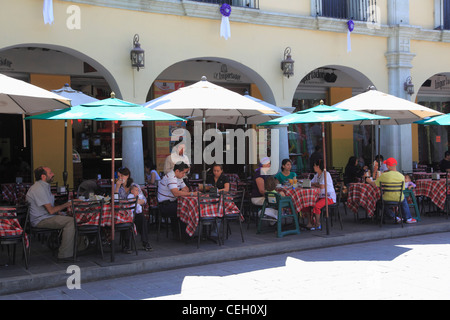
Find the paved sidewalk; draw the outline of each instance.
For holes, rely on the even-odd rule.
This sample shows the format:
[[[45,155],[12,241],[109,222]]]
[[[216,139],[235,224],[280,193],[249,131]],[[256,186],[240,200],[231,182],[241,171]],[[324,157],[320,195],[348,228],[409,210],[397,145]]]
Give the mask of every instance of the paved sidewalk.
[[[280,239],[276,237],[274,231],[262,234],[256,234],[256,226],[253,221],[248,228],[244,223],[244,234],[245,242],[242,243],[237,223],[232,226],[232,234],[222,247],[208,241],[202,241],[198,250],[195,241],[190,241],[186,243],[165,236],[165,232],[161,233],[159,242],[156,242],[156,236],[154,228],[150,229],[153,249],[150,253],[139,249],[139,255],[122,253],[116,249],[116,259],[114,263],[110,262],[109,251],[105,247],[105,257],[104,261],[96,252],[95,248],[80,255],[80,261],[75,264],[81,269],[81,279],[82,283],[131,275],[215,263],[318,248],[322,248],[371,241],[450,231],[450,221],[444,216],[435,215],[422,217],[422,221],[418,224],[401,226],[391,223],[387,223],[380,228],[378,224],[372,221],[355,221],[351,211],[345,216],[341,207],[343,218],[344,229],[341,230],[338,222],[334,220],[334,225],[331,229],[330,235],[326,235],[326,231],[312,231],[302,230],[300,235],[291,235]],[[32,249],[29,270],[25,269],[21,256],[21,250],[17,249],[16,265],[5,265],[7,261],[6,249],[0,252],[0,295],[48,288],[66,285],[67,278],[72,274],[67,272],[67,268],[74,263],[58,263],[46,246],[40,244],[37,239],[32,238]],[[359,216],[363,217],[365,213],[361,210]]]

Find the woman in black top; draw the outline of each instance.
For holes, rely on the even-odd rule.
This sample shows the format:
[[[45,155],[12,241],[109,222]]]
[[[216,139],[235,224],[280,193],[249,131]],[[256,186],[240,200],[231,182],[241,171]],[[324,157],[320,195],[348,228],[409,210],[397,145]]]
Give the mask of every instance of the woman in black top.
[[[223,166],[220,164],[214,164],[212,168],[213,174],[212,176],[208,176],[206,182],[208,184],[210,184],[218,189],[218,191],[229,191],[230,185],[229,181],[229,177],[223,174]]]
[[[346,168],[345,166],[344,179],[344,184],[347,185],[350,183],[358,182],[358,178],[362,178],[364,174],[365,170],[360,168],[357,163],[358,163],[358,159],[354,156],[351,156],[348,161]]]

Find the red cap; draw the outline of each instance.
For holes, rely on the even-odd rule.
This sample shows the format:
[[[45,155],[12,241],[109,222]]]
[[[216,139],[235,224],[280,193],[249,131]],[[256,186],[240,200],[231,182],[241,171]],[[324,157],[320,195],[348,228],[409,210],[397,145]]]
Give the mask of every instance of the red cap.
[[[391,157],[384,161],[384,165],[385,164],[388,166],[396,166],[397,164],[397,163],[396,159]]]

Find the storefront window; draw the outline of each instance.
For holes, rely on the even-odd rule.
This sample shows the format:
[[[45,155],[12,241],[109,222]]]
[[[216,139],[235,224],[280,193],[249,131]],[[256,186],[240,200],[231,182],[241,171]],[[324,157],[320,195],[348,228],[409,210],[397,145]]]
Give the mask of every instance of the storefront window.
[[[310,157],[316,150],[316,145],[321,151],[322,145],[321,124],[297,124],[288,126],[289,150],[290,158],[293,162],[293,166],[292,170],[298,172],[312,172],[312,163],[310,163]],[[321,99],[303,99],[298,101],[299,104],[296,110],[297,111],[308,109],[318,105]]]
[[[418,125],[419,149],[419,163],[428,164],[435,164],[441,161],[444,157],[444,153],[448,150],[449,132],[447,126],[442,126],[434,125],[428,126]],[[422,101],[417,102],[422,105],[444,113],[450,113],[450,101],[444,102]]]

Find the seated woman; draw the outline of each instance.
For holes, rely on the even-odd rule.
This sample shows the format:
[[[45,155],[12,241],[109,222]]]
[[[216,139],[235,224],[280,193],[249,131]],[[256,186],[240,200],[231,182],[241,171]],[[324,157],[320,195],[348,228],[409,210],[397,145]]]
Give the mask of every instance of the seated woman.
[[[135,183],[133,183],[133,179],[131,177],[131,173],[129,169],[124,167],[118,169],[117,176],[118,174],[118,179],[115,186],[115,193],[117,193],[119,199],[123,200],[128,199],[128,197],[132,192],[132,187],[136,187],[138,196],[137,204],[141,206],[145,205],[147,201],[139,185]],[[148,238],[148,232],[146,228],[147,223],[144,219],[144,215],[136,215],[137,220],[135,219],[139,232],[140,230],[144,250],[152,250]],[[128,232],[124,232],[122,235],[124,239],[123,252],[127,253],[131,253],[129,243],[131,234]]]
[[[358,182],[360,178],[362,178],[365,172],[365,168],[363,169],[359,166],[358,165],[358,160],[355,156],[351,156],[349,159],[347,164],[345,168],[344,177],[344,184],[347,185],[350,183]]]
[[[290,179],[292,179],[297,176],[295,172],[291,172],[292,164],[291,160],[289,159],[283,159],[282,162],[281,167],[281,171],[275,175],[275,179],[277,179],[281,185],[282,184],[283,184]]]
[[[251,201],[254,205],[258,206],[262,206],[264,202],[265,196],[264,198],[265,188],[265,180],[271,176],[266,173],[270,170],[271,163],[269,157],[264,157],[260,162],[260,167],[257,169],[255,171],[252,182]]]
[[[151,161],[144,167],[145,175],[145,182],[150,185],[158,185],[158,183],[161,179],[161,178],[156,170],[156,166]]]
[[[334,189],[333,182],[332,178],[329,172],[326,173],[327,192],[328,196],[325,195],[325,182],[324,167],[323,160],[321,159],[315,162],[313,168],[316,173],[314,177],[311,181],[311,186],[315,187],[319,187],[321,190],[320,194],[319,199],[312,208],[312,213],[309,207],[308,211],[304,211],[308,221],[307,226],[310,230],[321,230],[320,220],[320,216],[321,210],[326,204],[326,199],[329,205],[336,203],[336,194]]]
[[[208,176],[206,180],[206,183],[212,185],[212,186],[217,188],[219,192],[222,191],[228,192],[230,188],[230,186],[229,177],[224,174],[223,173],[223,165],[219,164],[214,164],[212,168],[213,175],[212,176]]]

